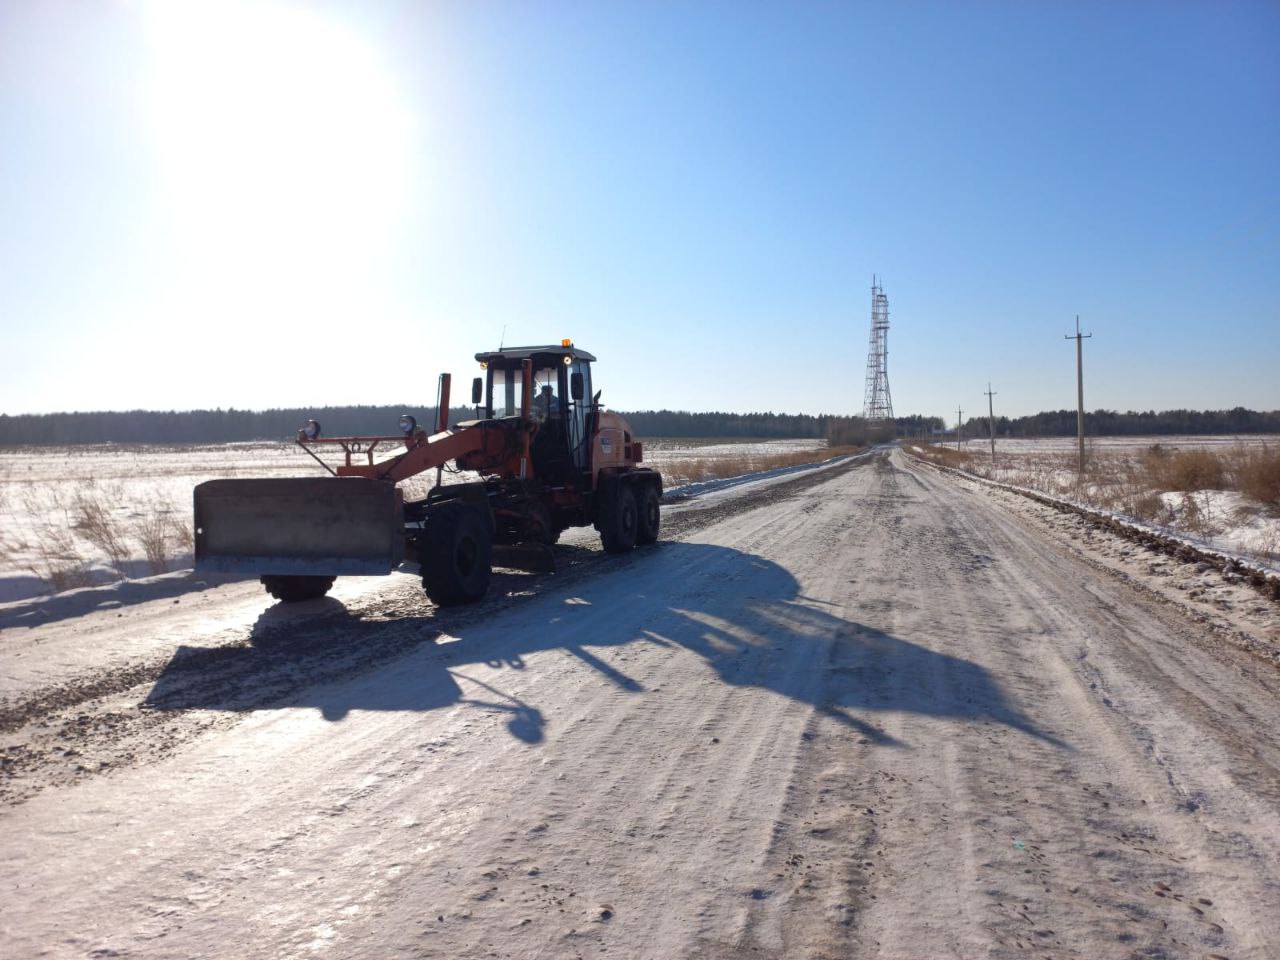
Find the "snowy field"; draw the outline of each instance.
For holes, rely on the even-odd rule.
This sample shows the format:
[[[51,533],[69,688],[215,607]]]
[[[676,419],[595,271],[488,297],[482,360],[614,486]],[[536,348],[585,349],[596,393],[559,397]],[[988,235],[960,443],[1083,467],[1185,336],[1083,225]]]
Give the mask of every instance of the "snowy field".
[[[296,446],[285,441],[198,445],[103,445],[0,448],[0,603],[127,578],[145,577],[191,567],[191,489],[204,480],[232,477],[283,477],[321,474],[321,468]],[[751,472],[770,468],[777,459],[825,448],[825,442],[813,440],[734,442],[660,439],[645,442],[645,462],[662,472],[668,489],[729,472]],[[422,495],[434,480],[432,473],[406,483],[408,495]],[[446,482],[469,478],[468,474],[445,475]]]
[[[991,461],[989,441],[980,438],[961,443],[958,457],[955,443],[939,444],[934,450],[954,465],[989,479],[1037,490],[1120,515],[1176,534],[1195,543],[1280,570],[1280,509],[1240,492],[1235,474],[1241,462],[1280,449],[1280,436],[1138,437],[1086,438],[1087,469],[1083,484],[1079,481],[1076,438],[997,438],[995,462]],[[1171,489],[1171,481],[1184,480],[1173,467],[1176,454],[1190,451],[1209,454],[1204,465],[1213,476],[1215,460],[1221,472],[1200,489]]]
[[[134,578],[191,566],[191,503],[194,484],[217,477],[285,476],[306,474],[310,462],[297,448],[283,443],[249,443],[221,445],[108,445],[7,448],[0,452],[0,602],[101,583],[124,576]]]

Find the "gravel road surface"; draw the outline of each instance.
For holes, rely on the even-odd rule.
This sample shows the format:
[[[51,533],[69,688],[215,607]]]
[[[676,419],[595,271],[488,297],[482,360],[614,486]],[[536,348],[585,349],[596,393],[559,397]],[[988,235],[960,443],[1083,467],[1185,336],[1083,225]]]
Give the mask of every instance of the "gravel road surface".
[[[1031,507],[941,475],[893,450],[669,512],[662,542],[621,559],[601,555],[589,531],[559,548],[561,572],[551,577],[502,575],[483,606],[436,612],[410,577],[341,581],[332,597],[291,608],[272,606],[255,582],[234,584],[0,630],[1,952],[8,957],[622,957],[627,958],[1276,957],[1280,938],[1280,674],[1265,654],[1280,643],[1275,604],[1246,598],[1230,623],[1218,623],[1148,583],[1150,558],[1107,553]]]

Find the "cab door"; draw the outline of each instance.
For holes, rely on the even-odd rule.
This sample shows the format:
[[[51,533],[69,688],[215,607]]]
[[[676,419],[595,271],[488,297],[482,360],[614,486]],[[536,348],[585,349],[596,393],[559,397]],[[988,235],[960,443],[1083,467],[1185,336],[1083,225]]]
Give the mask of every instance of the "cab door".
[[[571,386],[575,374],[580,374],[583,382],[582,399],[572,398],[571,389],[565,391],[564,396],[570,397],[569,414],[566,420],[568,439],[574,466],[579,470],[586,470],[590,468],[589,431],[589,416],[591,408],[592,389],[590,363],[576,358],[568,367],[567,386]]]

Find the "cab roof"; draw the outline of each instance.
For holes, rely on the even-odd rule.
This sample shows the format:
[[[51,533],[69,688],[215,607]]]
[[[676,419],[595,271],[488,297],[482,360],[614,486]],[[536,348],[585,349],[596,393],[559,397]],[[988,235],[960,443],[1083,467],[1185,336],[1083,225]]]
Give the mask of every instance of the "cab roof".
[[[573,345],[567,347],[560,344],[553,345],[509,347],[494,351],[481,352],[474,355],[477,361],[492,363],[500,361],[520,361],[540,356],[548,356],[558,358],[569,356],[585,361],[593,362],[597,359],[589,353]]]

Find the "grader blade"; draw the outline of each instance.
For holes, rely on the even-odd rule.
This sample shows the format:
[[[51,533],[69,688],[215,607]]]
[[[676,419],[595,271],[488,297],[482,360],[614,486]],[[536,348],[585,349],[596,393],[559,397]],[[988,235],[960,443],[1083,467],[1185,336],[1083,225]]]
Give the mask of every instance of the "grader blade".
[[[305,478],[240,479],[211,480],[194,488],[195,528],[195,569],[202,572],[299,575],[375,575],[391,573],[403,559],[404,535],[402,495],[392,483],[357,477],[309,477]]]

